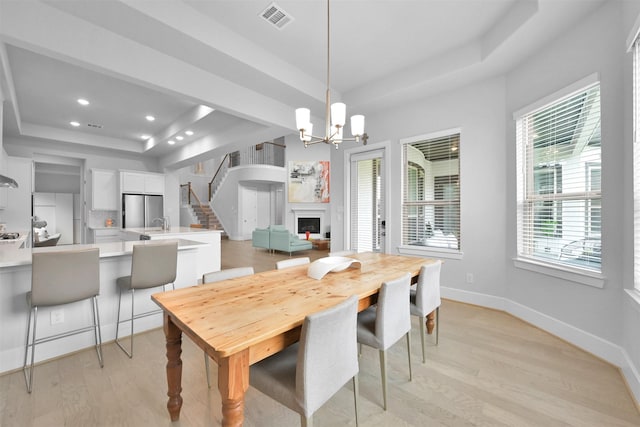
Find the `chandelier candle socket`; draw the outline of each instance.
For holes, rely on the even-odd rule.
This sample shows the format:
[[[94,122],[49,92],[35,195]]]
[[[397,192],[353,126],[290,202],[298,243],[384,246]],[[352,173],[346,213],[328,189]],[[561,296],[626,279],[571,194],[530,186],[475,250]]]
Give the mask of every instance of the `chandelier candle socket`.
[[[305,148],[311,145],[321,142],[328,144],[333,144],[337,149],[340,143],[344,141],[349,141],[362,142],[366,146],[368,136],[364,131],[364,115],[355,115],[351,117],[351,131],[353,138],[343,138],[343,131],[346,119],[346,105],[340,102],[331,104],[330,97],[330,2],[327,0],[327,76],[326,99],[326,132],[324,137],[313,136],[313,125],[310,120],[310,110],[307,108],[299,108],[295,110],[296,120],[296,126],[300,133],[300,139],[304,142]]]

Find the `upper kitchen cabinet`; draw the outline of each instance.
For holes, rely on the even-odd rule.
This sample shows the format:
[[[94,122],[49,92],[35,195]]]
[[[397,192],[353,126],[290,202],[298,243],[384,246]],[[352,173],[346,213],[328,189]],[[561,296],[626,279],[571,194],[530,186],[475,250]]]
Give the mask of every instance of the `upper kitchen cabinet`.
[[[97,210],[114,211],[118,210],[118,175],[116,170],[110,170],[92,169],[91,173],[92,205],[91,203],[92,210]]]
[[[165,187],[165,178],[163,174],[137,172],[121,171],[122,193],[152,194],[163,195]]]
[[[0,187],[0,209],[4,209],[7,208],[8,202],[8,191],[7,187]],[[1,151],[0,154],[0,174],[7,174],[7,162],[6,155],[5,157]],[[2,150],[1,146],[0,150]]]

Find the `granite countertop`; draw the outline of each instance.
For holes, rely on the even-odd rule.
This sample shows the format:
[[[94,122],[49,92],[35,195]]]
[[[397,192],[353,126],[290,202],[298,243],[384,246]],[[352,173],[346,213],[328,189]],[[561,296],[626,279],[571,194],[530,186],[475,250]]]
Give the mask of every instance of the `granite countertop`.
[[[5,267],[11,267],[31,264],[32,252],[48,252],[87,248],[98,248],[100,253],[100,258],[106,258],[127,255],[131,255],[133,249],[133,245],[140,245],[155,244],[159,241],[131,241],[111,242],[92,244],[68,245],[62,245],[51,247],[29,248],[20,248],[20,244],[16,243],[12,244],[0,244],[0,268]],[[208,245],[207,243],[198,242],[184,239],[176,239],[178,242],[178,250],[184,250],[196,248]]]

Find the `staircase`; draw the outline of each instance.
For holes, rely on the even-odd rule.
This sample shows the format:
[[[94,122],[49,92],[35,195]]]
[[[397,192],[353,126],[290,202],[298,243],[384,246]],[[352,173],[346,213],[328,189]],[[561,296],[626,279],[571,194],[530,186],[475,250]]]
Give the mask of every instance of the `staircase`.
[[[213,211],[209,205],[203,205],[193,204],[191,205],[198,220],[198,222],[202,228],[218,230],[222,230],[223,229],[218,219]]]

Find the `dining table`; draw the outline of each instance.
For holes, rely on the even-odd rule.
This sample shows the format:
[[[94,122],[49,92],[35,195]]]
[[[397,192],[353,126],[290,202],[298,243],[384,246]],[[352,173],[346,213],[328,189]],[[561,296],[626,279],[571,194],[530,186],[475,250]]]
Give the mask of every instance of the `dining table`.
[[[341,271],[330,271],[319,280],[308,276],[309,264],[285,269],[265,271],[252,275],[165,292],[153,294],[151,298],[163,311],[166,343],[168,399],[167,406],[172,422],[179,419],[183,401],[181,394],[182,361],[180,357],[183,333],[218,364],[218,388],[221,395],[223,426],[241,426],[244,419],[244,402],[249,383],[249,366],[282,350],[299,339],[301,326],[306,316],[333,306],[353,295],[359,298],[358,311],[375,304],[382,283],[398,278],[407,272],[416,280],[422,265],[436,261],[432,259],[370,252],[349,255],[357,261]]]

